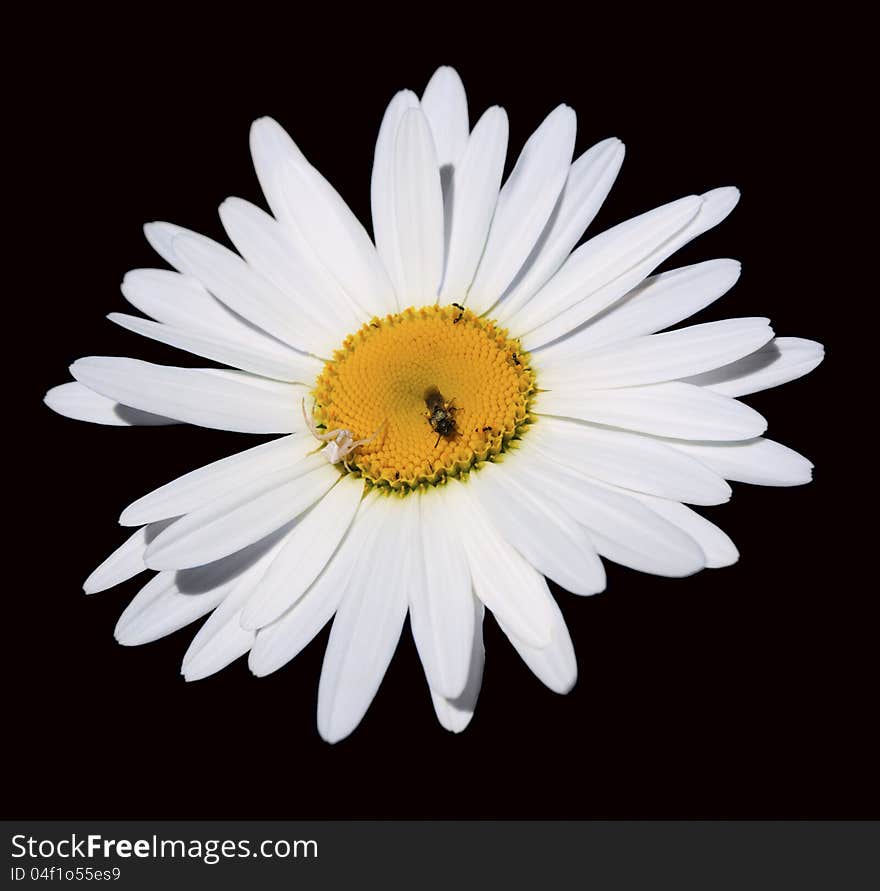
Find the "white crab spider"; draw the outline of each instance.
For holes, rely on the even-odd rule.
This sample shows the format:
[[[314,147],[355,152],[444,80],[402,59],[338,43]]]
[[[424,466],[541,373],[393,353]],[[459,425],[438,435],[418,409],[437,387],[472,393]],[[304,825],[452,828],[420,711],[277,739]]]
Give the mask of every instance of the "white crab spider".
[[[351,430],[342,428],[324,433],[320,433],[314,419],[306,410],[304,398],[302,404],[303,417],[311,434],[318,440],[327,444],[320,452],[330,464],[336,464],[343,462],[348,470],[347,456],[358,447],[369,443],[378,435],[384,423],[368,438],[358,440],[354,440]]]

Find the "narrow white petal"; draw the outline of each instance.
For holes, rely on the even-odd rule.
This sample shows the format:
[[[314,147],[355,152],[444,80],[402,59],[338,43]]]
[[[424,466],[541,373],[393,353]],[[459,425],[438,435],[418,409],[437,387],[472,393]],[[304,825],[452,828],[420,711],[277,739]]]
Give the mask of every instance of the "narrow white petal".
[[[485,650],[482,631],[485,608],[479,600],[471,596],[472,608],[474,612],[474,630],[467,683],[462,693],[454,699],[447,699],[432,689],[431,694],[432,703],[439,722],[447,730],[454,733],[460,733],[468,726],[473,716],[481,687],[485,658]]]
[[[148,544],[170,521],[161,522],[141,527],[101,563],[89,576],[83,584],[85,594],[94,594],[119,584],[147,569],[144,559],[144,553]]]
[[[590,477],[627,489],[694,504],[712,505],[729,501],[731,489],[724,479],[699,461],[652,437],[599,427],[575,421],[543,416],[530,432],[521,447],[527,454],[535,448],[552,461],[582,472]]]
[[[692,509],[678,502],[639,493],[634,496],[656,513],[679,528],[697,542],[704,554],[707,568],[720,568],[734,564],[739,558],[739,552],[730,538],[718,527]]]
[[[318,264],[302,242],[294,237],[290,229],[283,226],[259,208],[238,198],[227,198],[219,208],[220,216],[229,238],[247,262],[284,294],[291,301],[289,310],[298,320],[305,319],[309,322],[309,336],[317,338],[310,350],[323,355],[330,355],[337,346],[342,332],[354,330],[362,323],[363,318],[335,280]]]
[[[184,234],[175,238],[173,245],[181,270],[199,280],[216,297],[236,313],[269,334],[304,352],[316,352],[315,342],[322,333],[302,317],[297,318],[292,301],[235,253],[210,239],[194,234]]]
[[[457,72],[452,67],[444,66],[437,69],[427,85],[422,97],[421,105],[430,126],[436,148],[437,160],[440,166],[455,165],[465,150],[469,133],[469,124],[467,100],[463,84]]]
[[[122,295],[134,306],[146,315],[157,321],[188,332],[234,341],[253,350],[272,352],[286,348],[275,338],[256,327],[231,310],[214,296],[196,279],[171,270],[153,269],[134,269],[125,274],[121,287]],[[189,231],[163,223],[148,224],[147,229],[167,227],[171,230],[168,234],[169,241]],[[184,265],[175,256],[175,265]],[[198,238],[197,233],[188,233]]]
[[[459,532],[461,543],[467,557],[475,594],[515,635],[530,645],[540,647],[551,642],[552,616],[545,597],[546,581],[502,536],[492,523],[481,504],[477,493],[467,484],[452,480],[437,492]]]
[[[812,478],[812,463],[794,450],[767,438],[759,438],[742,442],[718,443],[674,442],[673,446],[702,462],[728,480],[758,485],[777,486],[793,486],[808,483]]]
[[[654,209],[622,223],[592,238],[572,253],[559,270],[527,303],[510,317],[502,317],[516,336],[523,335],[546,324],[573,307],[589,300],[594,315],[612,303],[606,286],[618,280],[688,225],[697,216],[702,200],[693,194]]]
[[[529,259],[508,289],[498,309],[497,319],[509,319],[557,272],[598,212],[618,174],[624,158],[624,145],[619,139],[611,138],[596,144],[573,163],[555,209]]]
[[[318,693],[318,730],[324,740],[334,743],[349,735],[359,723],[376,694],[398,643],[407,611],[407,579],[402,571],[403,563],[399,558],[398,543],[404,535],[400,505],[393,499],[379,499],[375,507],[376,523],[381,529],[374,548],[365,548],[352,575],[347,591],[334,619],[322,667]]]
[[[761,349],[744,358],[713,371],[688,378],[686,382],[705,387],[717,393],[732,397],[738,397],[781,385],[805,375],[815,369],[824,359],[824,347],[816,342],[794,337],[778,337]]]
[[[753,353],[773,338],[773,331],[766,318],[739,318],[701,324],[665,333],[634,338],[591,350],[583,357],[541,369],[541,387],[548,390],[601,389],[637,386],[674,380],[722,366]]]
[[[318,456],[314,456],[316,467],[307,473],[295,476],[296,470],[283,470],[267,475],[257,482],[211,501],[204,507],[187,514],[159,535],[147,549],[145,560],[150,568],[163,569],[196,567],[219,559],[262,539],[302,513],[324,495],[339,479],[338,471]]]
[[[45,394],[44,401],[47,406],[57,413],[68,418],[111,426],[158,426],[176,424],[177,420],[126,406],[95,391],[76,381],[72,381],[52,388]]]
[[[187,681],[199,680],[214,674],[250,650],[256,637],[255,632],[242,628],[240,621],[242,610],[282,546],[288,539],[290,531],[284,530],[255,562],[236,579],[228,594],[210,616],[193,639],[183,659],[182,673]]]
[[[368,234],[337,192],[315,168],[307,164],[288,163],[277,172],[284,198],[281,219],[298,230],[308,243],[319,261],[331,272],[348,296],[369,314],[380,316],[397,311],[398,306],[394,291],[384,266]]]
[[[614,491],[574,470],[534,459],[524,465],[520,474],[529,485],[541,490],[544,495],[569,511],[589,532],[594,545],[602,556],[640,571],[671,577],[686,576],[700,570],[705,564],[704,555],[696,541],[676,526],[649,509],[636,498],[621,491]]]
[[[293,392],[298,410],[296,421],[293,426],[295,430],[304,432],[308,429],[302,414],[301,407],[302,400],[310,395],[309,388],[299,385],[281,382],[235,369],[223,368],[203,368],[198,370],[210,376],[219,378],[225,381],[244,384],[271,394],[279,392]]]
[[[247,549],[205,566],[179,571],[160,572],[137,594],[118,620],[114,633],[120,643],[127,646],[147,643],[174,632],[211,611],[229,594],[236,583],[276,541],[274,535],[263,539]]]
[[[741,264],[736,260],[718,259],[672,270],[648,278],[617,302],[590,320],[583,328],[555,343],[539,348],[536,355],[544,365],[560,363],[570,358],[585,356],[590,350],[630,338],[653,334],[688,318],[718,299],[734,285],[740,276]]]
[[[114,632],[117,641],[124,646],[136,646],[151,642],[174,632],[207,614],[220,603],[228,591],[228,585],[223,585],[195,594],[182,593],[177,582],[178,572],[161,572],[141,589],[120,617]]]
[[[143,225],[143,232],[148,242],[158,255],[177,270],[178,259],[173,248],[173,241],[178,235],[191,232],[185,228],[163,221],[154,221]]]
[[[456,165],[451,185],[445,197],[447,214],[449,218],[449,242],[441,297],[443,302],[461,302],[469,289],[484,249],[498,198],[507,149],[509,127],[506,112],[496,105],[485,112],[475,126],[463,155]]]
[[[121,313],[109,313],[108,319],[126,329],[146,337],[193,354],[259,375],[282,381],[303,383],[311,386],[321,370],[323,364],[313,357],[284,348],[279,342],[274,346],[267,344],[267,349],[257,349],[215,336],[193,333],[182,329]]]
[[[122,512],[119,522],[126,526],[139,525],[186,514],[203,507],[215,499],[232,493],[245,486],[252,485],[268,475],[287,469],[295,473],[304,473],[315,466],[314,462],[302,463],[309,452],[314,450],[317,444],[312,438],[304,435],[293,435],[279,438],[239,453],[234,454],[192,471],[156,489],[132,503]]]
[[[393,283],[401,282],[400,258],[395,221],[393,180],[395,145],[398,129],[403,116],[407,110],[419,107],[419,100],[411,90],[401,90],[393,97],[386,110],[378,134],[373,163],[371,182],[371,205],[374,239],[378,253]]]
[[[309,168],[308,162],[285,130],[271,118],[260,118],[251,127],[251,150],[257,175],[271,211],[279,223],[283,224],[284,233],[291,246],[291,254],[296,256],[302,275],[306,276],[305,293],[314,295],[340,309],[347,307],[356,314],[361,322],[368,321],[371,313],[366,311],[350,296],[345,294],[327,266],[318,256],[302,230],[290,216],[288,210],[291,196],[285,193],[285,179],[282,174],[283,168],[290,164],[300,165]]]
[[[521,657],[540,681],[555,693],[566,694],[572,689],[577,679],[577,663],[574,649],[567,626],[555,600],[548,590],[546,594],[553,619],[551,642],[546,647],[540,648],[530,647],[509,632],[504,623],[499,620],[499,625]]]
[[[371,547],[377,534],[374,509],[377,496],[375,492],[365,497],[345,537],[331,560],[303,597],[298,600],[281,618],[258,631],[249,659],[249,667],[256,676],[264,676],[277,670],[295,657],[314,637],[335,613],[344,595],[362,550],[366,547]]]
[[[563,416],[664,437],[716,441],[749,439],[763,433],[767,425],[761,415],[744,404],[702,388],[678,382],[671,382],[612,390],[557,391],[542,393],[536,401],[534,410],[543,415]]]
[[[511,282],[532,251],[551,214],[566,180],[573,152],[576,132],[576,116],[571,108],[561,104],[547,117],[527,141],[499,196],[486,247],[467,298],[468,306],[477,313],[483,313],[493,305]]]
[[[215,608],[193,640],[185,655],[181,673],[188,682],[204,679],[220,671],[242,656],[249,652],[253,644],[255,633],[241,628],[239,621],[241,606],[251,592],[253,583],[249,580],[239,583],[225,599]]]
[[[123,582],[146,570],[143,558],[147,544],[146,537],[148,527],[144,526],[140,528],[107,557],[89,576],[84,583],[83,587],[86,594],[93,594],[107,589]]]
[[[289,163],[307,163],[302,153],[285,130],[271,117],[263,117],[253,122],[250,132],[250,146],[253,162],[262,191],[273,214],[276,218],[280,217],[287,201],[281,191],[281,185],[278,178],[278,171]]]
[[[364,485],[362,480],[346,475],[306,513],[300,518],[242,614],[241,623],[245,628],[257,630],[276,620],[306,592],[326,567],[346,533],[358,509],[363,493]]]
[[[567,512],[559,510],[556,505],[541,498],[540,492],[530,490],[519,482],[517,467],[530,456],[514,452],[505,462],[495,464],[487,463],[478,473],[472,474],[468,482],[493,523],[507,541],[537,570],[571,592],[580,595],[594,594],[604,589],[606,580],[603,566],[587,534]]]
[[[390,268],[399,278],[393,279],[400,306],[430,304],[436,301],[443,267],[444,245],[444,216],[439,167],[428,122],[420,109],[411,109],[404,112],[399,125],[395,143],[392,170],[392,180],[395,238],[399,258]]]
[[[613,304],[633,289],[662,262],[694,238],[721,222],[733,209],[739,198],[739,190],[730,187],[713,190],[700,196],[702,203],[696,216],[673,237],[666,240],[647,257],[620,276],[524,336],[523,347],[530,352],[575,331],[584,323]]]
[[[247,376],[233,380],[198,369],[163,366],[129,358],[115,357],[88,357],[76,361],[70,368],[72,374],[79,382],[109,398],[140,410],[175,418],[180,421],[211,428],[250,433],[286,433],[298,428],[297,413],[305,388],[259,378],[248,383]]]
[[[471,674],[474,630],[474,602],[468,565],[455,530],[451,528],[443,509],[443,499],[436,497],[435,490],[405,499],[414,504],[414,509],[405,504],[404,509],[416,511],[417,515],[411,522],[413,540],[409,545],[413,562],[410,572],[409,595],[410,622],[415,643],[431,690],[444,697],[454,700],[463,694]]]

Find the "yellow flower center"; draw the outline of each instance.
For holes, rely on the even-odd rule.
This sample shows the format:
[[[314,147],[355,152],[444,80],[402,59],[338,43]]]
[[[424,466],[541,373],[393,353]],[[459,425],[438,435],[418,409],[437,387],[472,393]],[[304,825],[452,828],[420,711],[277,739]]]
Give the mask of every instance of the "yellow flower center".
[[[314,420],[328,432],[348,430],[353,441],[373,438],[346,455],[346,469],[361,475],[368,483],[409,491],[423,484],[437,484],[503,452],[530,422],[529,405],[535,390],[535,376],[519,344],[493,322],[473,315],[472,311],[454,305],[413,308],[372,321],[347,338],[331,360],[326,363],[315,388]]]

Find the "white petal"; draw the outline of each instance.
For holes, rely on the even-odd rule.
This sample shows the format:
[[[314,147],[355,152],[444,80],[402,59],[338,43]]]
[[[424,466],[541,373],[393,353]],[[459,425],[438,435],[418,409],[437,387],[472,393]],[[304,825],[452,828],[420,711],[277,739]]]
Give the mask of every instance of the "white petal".
[[[553,618],[552,636],[550,644],[542,648],[529,647],[512,634],[500,620],[499,625],[524,661],[540,681],[553,691],[560,694],[568,693],[573,687],[577,678],[577,663],[573,645],[564,619],[555,600],[548,590],[546,595]]]
[[[180,571],[159,572],[141,589],[119,618],[114,632],[118,641],[124,645],[138,645],[150,642],[178,630],[215,608],[226,596],[237,582],[265,552],[272,542],[267,540],[233,556],[206,566]]]
[[[701,198],[691,195],[654,209],[622,223],[592,238],[572,253],[559,270],[521,309],[505,320],[515,335],[523,335],[546,324],[573,307],[588,301],[594,315],[613,302],[609,295],[614,292],[604,289],[642,262],[695,218],[701,206]],[[614,294],[615,301],[621,294]]]
[[[420,109],[411,109],[404,112],[396,136],[392,168],[392,181],[395,237],[398,253],[397,261],[391,264],[392,274],[397,275],[394,282],[400,306],[432,304],[436,301],[442,273],[444,249],[444,214],[438,163],[428,122]]]
[[[518,637],[530,645],[538,647],[549,644],[552,630],[552,616],[545,597],[546,581],[500,534],[490,520],[481,504],[477,493],[468,485],[452,479],[437,492],[459,534],[469,565],[475,595]]]
[[[468,726],[473,716],[481,687],[485,657],[482,629],[485,608],[479,600],[471,596],[472,608],[474,612],[474,631],[468,678],[464,690],[457,698],[449,700],[431,689],[431,698],[439,723],[447,730],[454,733],[460,733]]]
[[[524,348],[529,352],[577,330],[583,323],[592,318],[632,290],[657,266],[691,240],[721,222],[731,211],[739,199],[739,190],[730,187],[713,190],[700,196],[702,203],[696,216],[673,237],[667,240],[642,261],[588,297],[530,332],[522,339]]]
[[[707,568],[720,568],[734,564],[739,559],[739,552],[730,538],[718,527],[692,509],[678,502],[639,493],[634,493],[636,498],[662,517],[675,525],[697,542],[704,554]]]
[[[664,437],[711,441],[748,439],[760,435],[767,427],[766,421],[756,411],[737,401],[688,384],[672,382],[613,390],[585,390],[580,393],[555,391],[540,394],[533,409],[541,414],[576,418],[598,424],[622,428]]]
[[[133,534],[96,568],[85,581],[83,587],[86,594],[94,594],[119,584],[147,569],[144,559],[144,553],[149,542],[164,528],[171,522],[166,520],[140,528]]]
[[[812,463],[792,449],[766,438],[758,438],[747,441],[731,443],[707,443],[675,442],[674,447],[699,460],[728,480],[766,486],[793,486],[808,483],[812,478]]]
[[[624,158],[624,145],[619,139],[611,138],[596,144],[571,165],[566,182],[555,209],[529,259],[506,292],[496,317],[500,320],[510,318],[557,272],[598,212],[618,174]]]
[[[455,165],[463,153],[468,140],[469,128],[468,107],[464,87],[457,72],[452,67],[444,66],[437,69],[431,78],[422,96],[421,105],[430,126],[436,147],[437,161],[440,166]]]
[[[303,291],[331,304],[341,310],[346,306],[363,322],[369,320],[370,313],[363,310],[357,302],[344,292],[325,264],[317,255],[305,235],[288,214],[290,196],[285,194],[285,185],[281,170],[289,164],[298,164],[309,168],[308,162],[283,128],[270,118],[260,118],[251,127],[251,150],[257,175],[273,215],[283,224],[284,233],[291,246],[291,254],[296,256],[301,275],[305,276]]]
[[[428,491],[405,500],[414,504],[417,515],[410,521],[413,537],[407,548],[414,564],[410,567],[409,598],[410,622],[415,643],[431,690],[444,697],[454,700],[463,694],[471,674],[474,630],[474,603],[468,566],[455,530],[451,528],[443,510],[443,499],[436,497],[436,491]],[[407,503],[402,509],[412,510]]]
[[[315,342],[312,351],[329,356],[337,346],[342,332],[355,330],[364,320],[338,284],[315,260],[304,244],[293,236],[290,229],[283,226],[259,208],[238,198],[228,198],[219,206],[220,217],[232,243],[249,264],[287,296],[291,304],[289,311],[298,319],[305,318],[310,322],[310,332],[325,340]]]
[[[300,435],[293,435],[276,439],[239,453],[234,454],[192,471],[156,489],[132,503],[122,513],[119,522],[124,526],[138,525],[185,514],[203,507],[215,499],[257,482],[268,475],[287,469],[295,473],[303,473],[316,466],[314,462],[302,463],[308,453],[314,450],[317,444],[311,437]]]
[[[251,374],[240,370],[224,368],[203,368],[198,370],[210,376],[226,381],[244,384],[271,394],[281,392],[294,392],[296,403],[299,410],[293,426],[295,430],[304,432],[308,430],[301,408],[302,400],[310,395],[309,388],[300,385],[290,384]]]
[[[280,188],[277,172],[288,163],[307,163],[306,159],[287,133],[276,121],[269,117],[263,117],[253,122],[250,133],[250,145],[253,162],[262,190],[275,217],[280,217],[286,203]]]
[[[583,328],[556,343],[539,348],[536,355],[546,365],[586,355],[589,350],[634,337],[653,334],[680,322],[706,307],[726,293],[739,279],[741,264],[736,260],[718,259],[672,270],[650,277],[613,305],[590,320]]]
[[[627,489],[694,504],[712,505],[729,501],[731,489],[720,476],[697,460],[654,438],[552,417],[545,417],[535,424],[521,448],[527,453],[534,449],[543,453],[549,460],[580,471],[590,477]]]
[[[571,513],[589,532],[594,545],[602,556],[640,571],[671,577],[687,576],[704,567],[704,555],[696,541],[677,527],[646,507],[634,497],[610,489],[569,468],[536,460],[524,463],[521,473],[524,480]]]
[[[722,366],[753,353],[773,338],[773,332],[766,318],[740,318],[700,324],[669,332],[630,339],[592,350],[581,359],[565,361],[540,371],[542,389],[568,391],[586,389],[601,389],[636,386],[674,380]]]
[[[173,248],[173,241],[178,235],[191,232],[186,229],[177,225],[161,221],[154,221],[143,225],[143,232],[148,242],[158,255],[177,270],[178,259]],[[171,273],[166,270],[157,270],[167,274]],[[142,270],[134,270],[135,273]]]
[[[145,560],[151,568],[162,569],[195,567],[221,558],[262,539],[305,511],[339,480],[339,472],[318,456],[314,456],[316,467],[307,473],[295,476],[296,470],[283,470],[267,475],[257,482],[211,501],[204,507],[187,514],[158,536],[147,549]]]
[[[272,537],[267,537],[250,548],[205,566],[179,571],[160,572],[137,594],[118,620],[114,633],[120,643],[127,646],[147,643],[174,632],[211,611],[229,594],[236,583],[276,540]]]
[[[135,646],[151,642],[174,632],[196,620],[212,610],[222,601],[228,591],[228,586],[224,585],[196,594],[183,594],[176,582],[178,572],[161,572],[141,589],[120,617],[114,632],[117,641],[124,646]]]
[[[398,307],[393,288],[380,258],[366,231],[339,195],[320,173],[308,164],[287,163],[278,172],[284,204],[280,218],[297,229],[306,240],[318,259],[332,274],[351,299],[369,314],[380,316],[397,311]]]
[[[242,628],[240,621],[242,610],[271,563],[290,534],[289,530],[285,530],[256,561],[236,579],[228,594],[210,616],[193,639],[183,659],[182,673],[187,681],[199,680],[214,674],[250,650],[256,637],[255,632]]]
[[[374,239],[378,253],[393,283],[401,281],[400,258],[395,221],[393,179],[395,144],[400,122],[406,110],[419,107],[419,100],[411,90],[401,90],[393,97],[386,110],[378,134],[373,163],[371,182],[371,205]]]
[[[341,479],[328,493],[300,518],[242,614],[241,622],[244,627],[256,630],[276,620],[305,593],[325,568],[347,532],[360,504],[364,488],[363,481],[349,475]]]
[[[721,368],[689,378],[687,382],[705,387],[715,392],[732,397],[738,397],[781,385],[809,373],[821,363],[824,357],[824,347],[816,342],[794,337],[777,337],[763,348],[740,360]]]
[[[173,247],[182,271],[196,278],[216,297],[236,313],[269,334],[304,352],[316,352],[315,342],[323,336],[322,332],[300,315],[298,319],[292,301],[235,253],[214,241],[196,234],[186,234],[175,237]]]
[[[311,385],[321,371],[322,363],[312,357],[283,347],[280,343],[265,349],[254,349],[231,340],[189,332],[182,329],[121,313],[110,313],[107,318],[126,329],[162,343],[187,351],[195,355],[225,364],[255,374],[282,381],[295,382]]]
[[[241,628],[239,621],[242,605],[250,594],[254,583],[249,579],[239,583],[225,599],[215,608],[193,640],[185,655],[181,673],[188,682],[204,679],[220,671],[242,656],[249,652],[253,644],[255,633]],[[193,648],[198,642],[198,649]]]
[[[114,357],[88,357],[76,361],[70,368],[72,375],[83,384],[107,397],[137,409],[174,418],[178,420],[210,428],[253,433],[282,433],[297,429],[298,406],[304,394],[304,388],[256,378],[253,385],[244,378],[231,380],[197,369],[163,366],[128,358]]]
[[[445,197],[447,214],[450,219],[449,243],[441,297],[444,302],[461,302],[467,293],[483,253],[498,198],[508,143],[508,120],[505,110],[495,106],[485,112],[475,126],[461,160],[456,165],[450,188]]]
[[[258,631],[249,660],[249,668],[256,676],[264,676],[277,670],[291,660],[305,647],[333,616],[345,592],[362,550],[366,547],[371,547],[378,532],[374,510],[378,495],[374,492],[365,497],[345,537],[328,565],[307,592],[280,619]]]
[[[571,108],[561,104],[547,117],[527,141],[512,171],[500,193],[486,247],[467,299],[468,306],[477,313],[484,313],[497,301],[529,256],[550,216],[566,180],[573,152],[576,132],[576,116]]]
[[[397,646],[407,611],[407,579],[401,570],[403,562],[399,560],[398,543],[403,535],[401,514],[394,499],[380,498],[376,504],[374,521],[381,530],[374,548],[364,548],[332,626],[322,668],[318,693],[318,729],[323,739],[334,744],[350,734],[360,722],[376,693]]]
[[[185,331],[234,341],[250,349],[273,353],[279,349],[288,349],[277,340],[238,315],[218,300],[196,279],[171,270],[153,269],[135,269],[126,273],[121,286],[122,295],[134,306],[146,315],[160,322]],[[158,229],[167,229],[169,247],[174,238],[189,231],[164,223],[153,223],[145,226],[145,231],[154,232]],[[173,263],[182,265],[175,255]]]
[[[98,393],[78,382],[72,381],[52,388],[45,394],[44,401],[47,406],[60,415],[73,419],[112,426],[156,426],[176,424],[177,420],[129,407]]]
[[[488,463],[468,480],[492,522],[506,540],[537,570],[567,590],[580,595],[594,594],[604,589],[606,580],[603,566],[587,534],[568,513],[541,499],[540,492],[533,492],[519,482],[517,468],[529,455],[514,452],[506,461],[496,464]]]

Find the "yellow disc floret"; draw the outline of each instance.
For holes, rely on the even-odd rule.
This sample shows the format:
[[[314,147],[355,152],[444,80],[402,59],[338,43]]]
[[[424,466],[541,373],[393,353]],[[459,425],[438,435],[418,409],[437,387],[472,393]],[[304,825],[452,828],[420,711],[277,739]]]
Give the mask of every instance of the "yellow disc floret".
[[[423,484],[434,484],[467,471],[476,464],[499,455],[530,421],[529,406],[535,390],[535,376],[517,340],[509,339],[505,330],[457,305],[414,308],[370,322],[348,338],[324,368],[315,388],[314,420],[328,432],[348,430],[353,440],[367,440],[347,456],[346,467],[373,484],[408,490]]]

